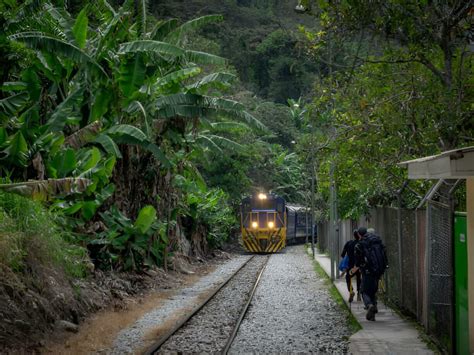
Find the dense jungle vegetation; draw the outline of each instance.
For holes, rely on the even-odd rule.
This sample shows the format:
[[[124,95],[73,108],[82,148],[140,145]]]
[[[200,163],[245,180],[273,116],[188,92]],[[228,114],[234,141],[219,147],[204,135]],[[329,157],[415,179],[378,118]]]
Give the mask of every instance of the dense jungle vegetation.
[[[472,26],[474,11],[472,1],[427,2],[399,1],[371,2],[343,1],[305,1],[305,13],[293,12],[296,2],[270,0],[116,1],[6,0],[0,3],[0,78],[0,267],[26,273],[28,256],[33,245],[75,277],[88,275],[90,257],[97,269],[138,271],[155,265],[167,267],[167,260],[174,252],[198,256],[223,243],[236,231],[238,203],[242,196],[256,190],[271,190],[298,204],[310,204],[310,175],[315,174],[318,218],[326,217],[331,180],[337,185],[339,216],[356,218],[373,205],[394,203],[396,192],[405,183],[405,171],[396,164],[402,161],[472,144],[474,128]],[[422,196],[428,187],[427,183],[412,183],[410,188]],[[409,206],[417,201],[413,195],[404,202]]]

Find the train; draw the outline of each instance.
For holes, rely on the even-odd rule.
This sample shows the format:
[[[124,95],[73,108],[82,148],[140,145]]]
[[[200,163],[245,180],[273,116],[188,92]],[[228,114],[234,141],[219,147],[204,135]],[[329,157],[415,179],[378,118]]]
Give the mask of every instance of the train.
[[[257,253],[274,253],[280,251],[289,244],[296,244],[311,239],[312,227],[316,236],[316,228],[312,220],[310,210],[305,207],[286,203],[285,199],[273,193],[259,193],[243,198],[240,206],[241,224],[241,231],[242,245],[246,251]]]

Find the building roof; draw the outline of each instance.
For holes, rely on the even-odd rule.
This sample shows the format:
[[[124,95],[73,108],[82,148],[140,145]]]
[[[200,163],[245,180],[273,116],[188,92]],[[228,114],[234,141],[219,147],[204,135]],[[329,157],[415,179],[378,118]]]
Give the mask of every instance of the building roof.
[[[474,146],[461,148],[448,151],[435,155],[402,162],[397,165],[408,168],[408,175],[409,179],[437,179],[456,178],[460,179],[474,176]]]
[[[286,208],[290,211],[295,212],[305,212],[309,211],[309,209],[303,206],[297,205],[286,204]]]

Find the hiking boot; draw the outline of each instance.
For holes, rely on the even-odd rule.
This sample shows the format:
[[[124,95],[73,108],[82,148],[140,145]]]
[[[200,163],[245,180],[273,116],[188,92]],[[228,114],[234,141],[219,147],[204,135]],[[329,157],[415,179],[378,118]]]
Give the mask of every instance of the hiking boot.
[[[361,301],[361,296],[359,292],[357,294],[357,301]]]
[[[348,300],[349,303],[352,303],[354,298],[355,294],[354,292],[351,292]]]
[[[371,304],[370,306],[369,304],[368,310],[366,315],[366,319],[370,321],[375,321],[376,306]]]

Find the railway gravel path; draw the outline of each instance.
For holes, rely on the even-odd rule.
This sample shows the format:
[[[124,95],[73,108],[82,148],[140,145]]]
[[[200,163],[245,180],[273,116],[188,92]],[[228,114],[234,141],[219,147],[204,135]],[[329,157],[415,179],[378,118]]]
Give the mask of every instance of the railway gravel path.
[[[348,353],[348,337],[352,334],[346,323],[346,316],[332,298],[324,281],[315,272],[310,258],[306,255],[303,246],[287,247],[284,253],[272,255],[267,265],[249,310],[242,323],[229,353],[233,354],[246,353]]]
[[[146,314],[131,326],[121,331],[115,340],[112,349],[104,349],[103,353],[112,354],[128,354],[140,352],[144,345],[143,341],[144,337],[157,327],[165,323],[168,319],[172,319],[174,315],[189,311],[194,308],[196,304],[200,303],[202,296],[220,284],[246,261],[251,256],[247,255],[242,255],[234,258],[222,264],[213,272],[205,276],[191,286],[182,289],[180,293],[168,300],[165,304]]]
[[[211,301],[207,304],[177,332],[162,345],[158,353],[218,353],[224,348],[236,322],[249,296],[259,272],[266,262],[269,256],[259,256],[257,255],[213,297]]]

